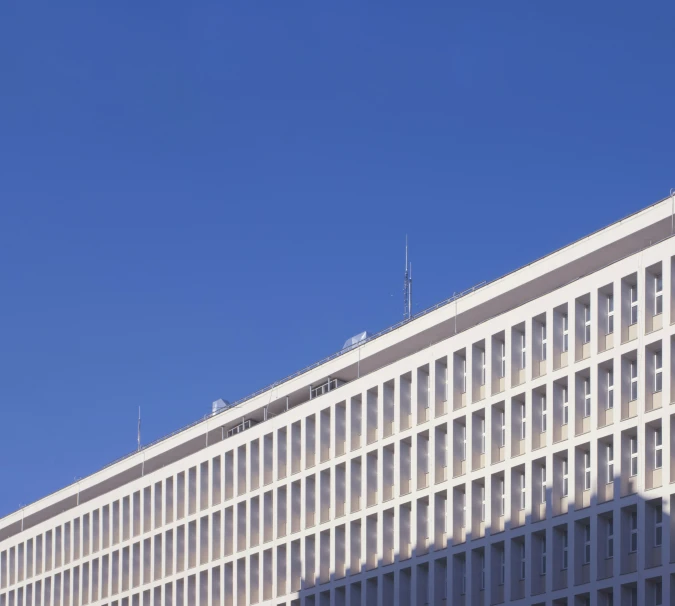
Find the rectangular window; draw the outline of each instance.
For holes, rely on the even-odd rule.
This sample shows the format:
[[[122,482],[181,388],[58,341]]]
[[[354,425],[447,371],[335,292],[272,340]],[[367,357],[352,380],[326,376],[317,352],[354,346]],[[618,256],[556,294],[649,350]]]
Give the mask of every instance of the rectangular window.
[[[462,360],[462,384],[461,393],[466,393],[467,383],[467,371],[466,360],[464,357]]]
[[[483,522],[485,521],[486,511],[486,500],[485,487],[481,485],[480,489],[481,505],[481,521]]]
[[[525,369],[526,367],[526,338],[525,333],[521,334],[521,369]]]
[[[635,285],[630,287],[630,306],[631,304],[630,313],[630,324],[633,325],[638,322],[638,294],[637,285]]]
[[[637,437],[630,437],[630,475],[635,477],[638,473],[638,444]]]
[[[526,491],[525,476],[524,472],[520,474],[520,509],[523,510],[526,508]]]
[[[654,543],[655,547],[659,547],[662,545],[663,531],[663,518],[662,509],[661,505],[655,507],[654,516],[655,514],[655,526]]]
[[[480,420],[481,442],[481,454],[485,454],[486,450],[486,424],[485,419],[481,418]]]
[[[504,448],[506,441],[506,430],[505,413],[504,411],[500,411],[500,424],[501,428],[500,432],[500,446]]]
[[[461,460],[464,461],[466,460],[467,448],[467,438],[466,425],[461,425],[461,431],[462,447]]]
[[[636,511],[630,511],[630,532],[629,551],[632,553],[637,552],[638,546],[638,519]]]
[[[466,561],[464,558],[461,562],[462,568],[462,572],[461,595],[465,595],[466,593]]]
[[[541,360],[544,361],[547,359],[547,334],[546,325],[544,324],[541,328]]]
[[[543,433],[547,431],[547,405],[546,396],[542,394],[541,399],[541,432]]]
[[[637,400],[638,396],[638,370],[637,361],[631,361],[630,366],[630,376],[631,380],[630,391],[630,397],[631,401]]]
[[[662,313],[663,309],[663,284],[661,275],[656,275],[654,278],[655,290],[654,311],[654,315],[658,315]]]
[[[567,387],[562,387],[562,395],[563,413],[562,424],[567,425],[569,421],[569,411],[568,392]]]
[[[500,479],[500,516],[504,516],[505,514],[505,506],[506,498],[505,487],[505,483],[504,479]]]
[[[607,334],[612,334],[614,331],[614,299],[613,295],[608,295],[607,300]]]
[[[584,381],[584,417],[589,417],[591,414],[591,389],[590,378],[586,378]]]
[[[546,503],[546,492],[547,488],[546,471],[546,467],[542,465],[541,472],[541,503]]]
[[[613,444],[607,444],[606,448],[607,464],[607,470],[606,481],[608,484],[614,482],[614,465]]]
[[[505,343],[501,342],[500,346],[501,350],[501,359],[500,372],[501,370],[500,376],[501,378],[505,378],[506,374],[506,354]]]
[[[662,589],[662,581],[657,581],[654,585],[654,602],[655,606],[662,606],[663,602]]]
[[[562,496],[564,497],[568,496],[569,479],[568,460],[567,458],[562,459]]]
[[[591,558],[591,529],[590,524],[584,525],[584,559],[583,564],[590,564]]]
[[[502,549],[500,552],[500,574],[499,583],[500,585],[504,585],[505,581],[505,551]]]
[[[658,469],[662,468],[663,458],[662,433],[660,429],[656,429],[654,432],[655,456],[655,469]]]
[[[607,521],[607,531],[606,554],[606,558],[613,558],[614,552],[614,530],[613,519],[609,518]]]
[[[521,420],[521,440],[524,440],[526,436],[526,413],[525,404],[521,402],[520,406]]]
[[[520,547],[521,552],[520,563],[520,579],[524,581],[526,574],[526,552],[525,545],[523,542]]]
[[[466,514],[467,510],[466,503],[466,493],[462,491],[462,515],[461,526],[462,528],[466,528],[466,524],[467,518]]]
[[[483,552],[480,557],[481,572],[480,581],[480,587],[481,591],[485,590],[486,570],[485,559],[485,555]]]
[[[569,336],[568,317],[565,313],[562,317],[562,351],[563,353],[568,351],[569,343]]]
[[[590,490],[591,486],[591,459],[590,452],[584,452],[584,490]]]
[[[659,351],[654,353],[654,392],[662,392],[662,352]]]
[[[589,343],[591,339],[591,312],[590,305],[584,305],[584,343]]]
[[[613,409],[614,405],[614,390],[613,371],[608,369],[607,374],[607,396],[606,409]]]
[[[547,566],[547,550],[546,539],[544,535],[541,544],[541,573],[542,575],[546,574]]]
[[[480,385],[485,385],[486,379],[486,354],[484,350],[481,350],[481,372]]]
[[[562,539],[561,543],[562,547],[562,551],[561,566],[562,570],[568,570],[568,531],[563,529],[562,533]]]

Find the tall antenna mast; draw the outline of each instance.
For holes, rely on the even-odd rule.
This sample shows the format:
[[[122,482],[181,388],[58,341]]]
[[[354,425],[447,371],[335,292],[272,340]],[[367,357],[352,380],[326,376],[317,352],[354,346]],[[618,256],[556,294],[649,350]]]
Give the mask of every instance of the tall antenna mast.
[[[404,319],[410,319],[412,315],[412,264],[408,258],[408,239],[406,234],[405,261],[404,286],[403,292],[404,296]]]
[[[139,452],[141,448],[141,408],[139,405],[138,414],[138,425],[137,442],[137,446]]]

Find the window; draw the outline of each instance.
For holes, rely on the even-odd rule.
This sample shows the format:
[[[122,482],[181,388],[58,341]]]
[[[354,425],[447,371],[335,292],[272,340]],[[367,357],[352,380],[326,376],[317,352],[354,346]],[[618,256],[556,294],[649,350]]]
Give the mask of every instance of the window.
[[[505,506],[506,498],[505,487],[505,483],[504,478],[500,479],[500,516],[504,516],[505,514]]]
[[[562,546],[562,559],[561,557],[562,567],[561,565],[562,570],[568,570],[568,532],[566,529],[561,532],[562,538],[561,544]]]
[[[607,398],[606,409],[613,409],[614,405],[614,390],[613,371],[609,370],[607,373]]]
[[[541,542],[541,573],[542,575],[546,574],[547,564],[547,548],[546,539],[544,535]]]
[[[662,352],[659,351],[654,353],[654,392],[662,392]]]
[[[542,394],[541,399],[541,431],[542,433],[547,431],[547,405],[546,396]]]
[[[584,490],[590,490],[591,486],[591,459],[590,452],[584,452]]]
[[[564,425],[568,424],[569,418],[569,411],[568,392],[567,387],[562,387],[562,393],[563,415],[562,424]]]
[[[591,339],[591,312],[590,305],[584,305],[584,344],[589,343]]]
[[[526,436],[526,414],[525,403],[521,403],[520,405],[521,421],[521,440],[524,440]]]
[[[499,585],[504,585],[505,581],[505,552],[503,548],[500,552],[500,570]]]
[[[484,454],[486,451],[486,426],[485,419],[481,418],[480,420],[481,442],[481,454]]]
[[[466,594],[466,561],[467,560],[463,559],[461,561],[461,565],[462,569],[461,571],[462,577],[461,590],[461,594],[464,595]]]
[[[638,444],[637,437],[635,436],[630,438],[630,475],[635,477],[638,473]]]
[[[562,496],[568,496],[569,478],[568,467],[568,459],[564,458],[562,461]]]
[[[608,518],[607,523],[607,529],[606,552],[606,558],[613,558],[614,552],[614,531],[613,518]]]
[[[501,353],[500,378],[504,378],[506,375],[506,356],[505,343],[503,342],[502,341],[500,345]]]
[[[654,546],[659,548],[662,544],[663,532],[663,522],[662,507],[663,506],[659,505],[654,508],[655,521]]]
[[[662,434],[661,429],[657,429],[654,431],[655,459],[655,469],[659,469],[662,468],[663,458]]]
[[[541,503],[546,503],[546,492],[547,488],[546,471],[546,467],[542,465],[541,472]]]
[[[562,317],[562,328],[563,332],[562,339],[562,351],[563,353],[568,351],[569,343],[569,336],[568,317],[565,313]]]
[[[630,400],[632,401],[637,400],[638,396],[638,372],[637,361],[631,361],[630,366],[630,376],[631,380],[630,393]]]
[[[611,294],[607,296],[607,334],[612,334],[614,330],[614,298]]]
[[[590,378],[586,378],[584,381],[584,417],[589,417],[591,414],[591,389]]]
[[[481,507],[481,521],[484,522],[486,518],[486,500],[485,487],[481,485],[480,489]]]
[[[523,510],[526,508],[526,491],[525,474],[523,471],[520,475],[520,509]]]
[[[466,493],[462,491],[462,514],[461,527],[466,529]]]
[[[485,554],[481,552],[480,560],[481,570],[480,583],[480,587],[481,591],[485,590],[486,569],[485,560]]]
[[[523,580],[525,579],[526,571],[526,553],[525,544],[521,542],[520,549],[521,553],[520,562],[520,579]]]
[[[547,359],[547,334],[546,325],[544,324],[541,328],[541,360],[544,361]]]
[[[658,580],[654,585],[654,606],[662,606],[663,602],[662,589],[662,583]]]
[[[630,313],[630,325],[635,325],[638,321],[638,296],[637,285],[635,285],[630,287],[630,306],[631,304]]]
[[[464,461],[466,460],[467,448],[467,438],[466,425],[461,425],[461,431],[462,447],[461,460]]]
[[[658,315],[662,313],[663,309],[663,289],[662,276],[657,274],[654,278],[655,290],[654,315]]]
[[[481,350],[481,380],[480,385],[485,385],[486,379],[486,354],[484,350]]]
[[[525,333],[521,334],[521,369],[525,369],[526,367],[526,338]]]
[[[608,484],[614,482],[614,465],[613,444],[606,444],[607,468],[607,474],[606,481]]]
[[[584,526],[584,555],[583,564],[590,564],[591,558],[591,530],[590,523]]]
[[[506,438],[506,428],[505,415],[505,411],[500,411],[500,424],[501,428],[500,432],[500,446],[503,447],[505,446]]]
[[[630,511],[630,536],[629,549],[631,553],[637,552],[638,546],[638,520],[636,511]]]
[[[464,357],[462,360],[462,388],[461,393],[466,393],[467,381],[467,375],[466,360]]]

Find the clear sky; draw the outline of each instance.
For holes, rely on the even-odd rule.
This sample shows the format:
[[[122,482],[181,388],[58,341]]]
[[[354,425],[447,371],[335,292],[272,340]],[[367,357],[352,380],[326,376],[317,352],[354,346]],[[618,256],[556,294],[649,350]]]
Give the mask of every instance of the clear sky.
[[[135,448],[137,406],[143,406],[143,442],[151,441],[206,414],[215,398],[237,399],[340,348],[345,339],[362,330],[378,331],[402,318],[403,239],[409,234],[414,270],[414,308],[420,310],[482,280],[490,280],[668,195],[675,182],[675,7],[674,3],[392,2],[116,2],[6,0],[0,3],[0,516],[85,476]]]

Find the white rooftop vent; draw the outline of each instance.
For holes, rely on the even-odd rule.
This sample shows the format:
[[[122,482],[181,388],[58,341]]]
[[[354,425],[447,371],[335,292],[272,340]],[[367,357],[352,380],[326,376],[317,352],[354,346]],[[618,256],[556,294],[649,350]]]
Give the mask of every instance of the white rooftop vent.
[[[219,399],[215,401],[214,401],[212,405],[212,414],[215,414],[221,410],[229,408],[231,405],[229,401],[223,399]]]
[[[357,346],[362,342],[368,339],[371,335],[366,330],[352,337],[345,342],[342,349],[343,351],[346,350],[351,349]]]

